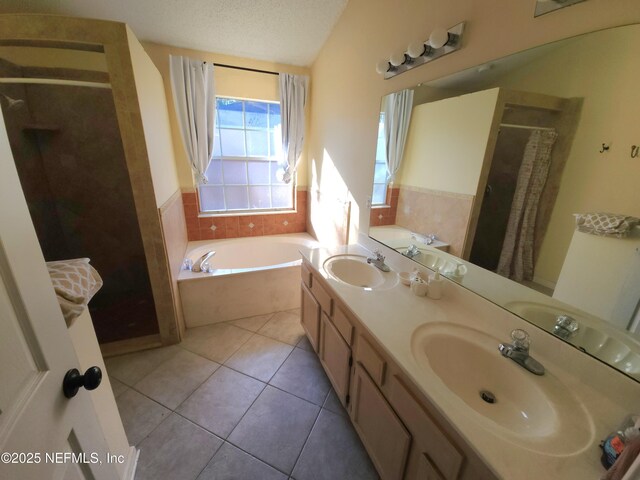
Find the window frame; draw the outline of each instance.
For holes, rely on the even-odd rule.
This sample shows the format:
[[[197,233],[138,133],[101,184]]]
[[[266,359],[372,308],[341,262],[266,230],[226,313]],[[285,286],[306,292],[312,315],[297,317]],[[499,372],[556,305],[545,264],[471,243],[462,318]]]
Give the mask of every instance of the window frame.
[[[208,184],[202,184],[196,185],[199,203],[199,216],[242,216],[292,213],[297,211],[297,174],[292,180],[290,184],[271,184],[272,173],[271,168],[279,165],[281,159],[276,156],[247,156],[247,132],[256,131],[267,131],[268,142],[266,151],[271,152],[271,130],[268,124],[266,128],[247,128],[246,121],[246,102],[254,102],[268,104],[279,104],[279,101],[221,95],[216,95],[216,130],[221,128],[218,121],[217,104],[218,99],[228,99],[242,102],[243,125],[234,127],[224,127],[224,129],[242,131],[243,135],[245,156],[232,155],[228,156],[221,155],[212,157],[212,161],[231,162],[243,163],[246,175],[247,183],[237,184],[226,183],[213,185],[218,187],[222,185],[223,189],[228,186],[245,187],[248,200],[250,200],[250,186],[266,187],[270,188],[269,199],[271,203],[272,186],[290,186],[291,206],[280,207],[236,209],[212,210],[205,210],[203,206],[201,189],[206,189]],[[269,176],[270,182],[266,184],[249,184],[249,165],[250,161],[263,161],[269,164]],[[223,200],[226,206],[227,197],[223,193]],[[216,138],[220,141],[220,135]]]
[[[376,177],[376,166],[380,164],[384,165],[385,169],[387,168],[386,159],[383,158],[380,162],[377,155],[378,149],[376,146],[376,157],[374,163],[374,175],[372,187],[371,202],[372,208],[381,208],[389,206],[388,197],[391,182],[388,181],[388,171],[386,175],[384,183],[375,181]],[[381,203],[374,201],[374,194],[376,185],[384,185],[384,197]],[[385,113],[380,111],[378,126],[378,131],[377,142],[380,142],[381,129],[384,140],[384,127]]]

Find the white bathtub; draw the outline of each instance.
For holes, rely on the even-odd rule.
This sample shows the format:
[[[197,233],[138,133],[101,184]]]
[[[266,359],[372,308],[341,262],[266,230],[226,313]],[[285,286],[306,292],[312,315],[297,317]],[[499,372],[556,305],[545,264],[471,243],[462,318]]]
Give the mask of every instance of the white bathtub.
[[[320,245],[310,235],[303,233],[207,241],[189,242],[185,256],[195,261],[207,252],[215,250],[216,254],[207,261],[214,270],[209,273],[197,273],[185,270],[180,273],[178,283],[185,323],[188,328],[297,308],[300,303],[300,277],[301,251],[307,251]]]

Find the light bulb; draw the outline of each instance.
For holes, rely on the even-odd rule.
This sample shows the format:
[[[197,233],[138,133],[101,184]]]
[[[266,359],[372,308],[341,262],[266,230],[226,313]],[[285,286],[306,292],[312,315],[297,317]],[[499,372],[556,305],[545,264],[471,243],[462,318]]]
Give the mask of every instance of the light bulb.
[[[414,42],[409,45],[409,46],[406,53],[412,58],[415,59],[421,57],[425,52],[425,46],[424,42]]]
[[[434,49],[438,49],[444,47],[448,43],[449,39],[449,33],[445,30],[441,28],[436,28],[431,34],[429,38],[429,43]]]
[[[397,67],[405,63],[406,58],[404,52],[399,52],[401,53],[396,53],[392,54],[389,60],[389,62],[392,66]]]
[[[389,71],[390,67],[388,60],[380,60],[376,65],[376,70],[378,74],[384,74]]]

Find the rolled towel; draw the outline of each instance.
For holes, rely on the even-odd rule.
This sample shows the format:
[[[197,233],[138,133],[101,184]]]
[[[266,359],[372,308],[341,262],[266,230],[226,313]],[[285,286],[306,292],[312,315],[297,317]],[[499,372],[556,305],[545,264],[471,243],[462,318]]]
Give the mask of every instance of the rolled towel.
[[[576,222],[576,227],[578,231],[595,235],[619,238],[627,237],[631,233],[632,229],[640,223],[640,219],[631,216],[608,213],[603,213],[599,212],[595,213],[575,214]]]
[[[90,265],[88,257],[69,260],[47,262],[47,268],[67,326],[70,326],[74,319],[78,317],[86,307],[89,301],[101,287],[103,284],[102,280],[97,271]]]

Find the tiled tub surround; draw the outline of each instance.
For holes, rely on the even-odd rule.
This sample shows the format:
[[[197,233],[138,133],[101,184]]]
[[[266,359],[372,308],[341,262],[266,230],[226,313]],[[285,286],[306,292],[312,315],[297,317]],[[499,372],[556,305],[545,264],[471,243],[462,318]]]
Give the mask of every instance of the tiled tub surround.
[[[390,358],[396,363],[463,441],[493,470],[498,478],[513,479],[575,479],[598,478],[604,471],[599,461],[601,453],[598,444],[628,413],[637,410],[637,400],[640,396],[640,385],[590,357],[580,353],[570,346],[463,288],[446,280],[443,298],[437,301],[412,295],[409,289],[400,284],[387,290],[364,291],[336,281],[327,275],[322,268],[323,263],[329,256],[340,253],[368,254],[367,250],[358,245],[328,250],[323,249],[313,250],[308,258],[311,265],[363,324],[368,332]],[[532,355],[547,368],[545,377],[538,377],[542,382],[557,378],[577,401],[576,408],[586,410],[592,419],[586,423],[567,426],[563,431],[577,448],[571,453],[561,452],[557,455],[542,454],[538,449],[525,447],[503,431],[480,418],[459,398],[450,392],[444,384],[418,364],[411,353],[412,334],[418,326],[433,322],[450,322],[485,332],[496,338],[508,340],[510,331],[515,328],[523,328],[530,333],[532,344]],[[387,263],[396,271],[404,271],[417,265],[383,246],[383,253],[387,255]],[[360,236],[361,243],[372,248],[379,246],[366,237]]]
[[[382,226],[395,225],[397,213],[400,191],[400,187],[387,188],[387,205],[375,206],[370,209],[370,226]]]
[[[196,261],[200,256],[209,251],[217,252],[209,261],[211,267],[216,270],[212,273],[181,271],[178,282],[185,324],[189,328],[251,316],[266,314],[298,307],[300,300],[299,280],[300,276],[300,251],[307,251],[320,245],[311,236],[305,233],[264,236],[257,238],[242,238],[230,240],[222,240],[190,242],[185,256]]]
[[[377,479],[375,471],[308,342],[299,323],[299,311],[293,310],[187,330],[184,341],[179,345],[107,359],[107,368],[128,438],[141,452],[136,476],[137,480],[164,478],[185,480],[226,479],[296,480]]]
[[[193,241],[269,235],[306,232],[307,202],[307,191],[299,188],[296,192],[296,211],[285,213],[273,213],[214,216],[209,216],[199,213],[198,197],[195,191],[182,193],[187,228],[188,240]]]

